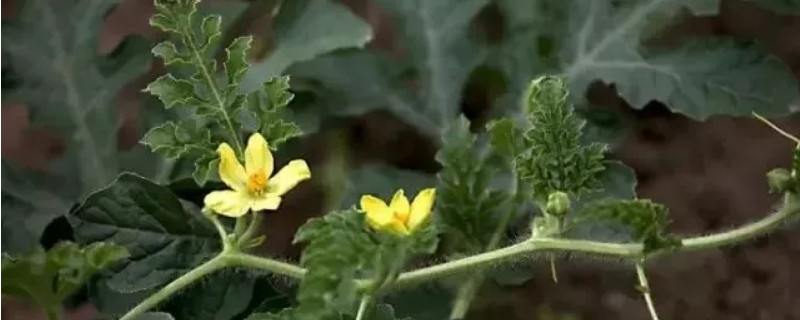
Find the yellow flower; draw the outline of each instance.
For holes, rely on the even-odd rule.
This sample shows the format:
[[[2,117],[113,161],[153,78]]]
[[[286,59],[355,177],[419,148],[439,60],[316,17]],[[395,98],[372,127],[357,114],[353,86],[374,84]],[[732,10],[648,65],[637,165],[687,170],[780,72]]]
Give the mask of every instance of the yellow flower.
[[[224,183],[233,190],[213,191],[205,197],[204,202],[206,207],[219,214],[231,217],[241,217],[250,210],[256,211],[263,210],[274,210],[278,208],[281,201],[281,196],[302,181],[310,178],[311,174],[305,160],[293,160],[271,177],[274,167],[274,160],[268,146],[267,142],[261,134],[255,133],[249,138],[245,153],[245,167],[240,163],[231,147],[226,143],[222,143],[217,150],[220,156],[219,169],[219,175]]]
[[[429,218],[432,208],[435,196],[435,188],[421,190],[410,204],[402,189],[398,190],[393,196],[389,205],[382,200],[371,195],[363,195],[360,201],[361,209],[366,215],[366,219],[369,225],[375,229],[401,235],[407,235],[413,232]]]

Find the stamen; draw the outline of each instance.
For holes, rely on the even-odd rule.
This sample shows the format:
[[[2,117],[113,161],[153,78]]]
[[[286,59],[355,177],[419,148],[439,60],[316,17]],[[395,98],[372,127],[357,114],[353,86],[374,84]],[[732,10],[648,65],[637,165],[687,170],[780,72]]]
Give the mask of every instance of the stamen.
[[[266,189],[267,183],[267,178],[264,172],[256,172],[258,173],[251,174],[248,179],[247,183],[247,187],[248,191],[252,194],[259,194],[263,193]]]

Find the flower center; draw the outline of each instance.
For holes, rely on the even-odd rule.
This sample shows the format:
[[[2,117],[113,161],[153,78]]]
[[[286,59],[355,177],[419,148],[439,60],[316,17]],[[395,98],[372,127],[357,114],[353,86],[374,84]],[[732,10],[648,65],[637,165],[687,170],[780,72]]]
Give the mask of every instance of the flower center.
[[[394,219],[400,222],[404,225],[407,225],[408,219],[410,214],[408,213],[410,212],[395,212],[394,217]]]
[[[264,172],[257,172],[250,175],[247,181],[247,188],[249,193],[257,195],[262,193],[266,190],[267,182],[267,178]]]

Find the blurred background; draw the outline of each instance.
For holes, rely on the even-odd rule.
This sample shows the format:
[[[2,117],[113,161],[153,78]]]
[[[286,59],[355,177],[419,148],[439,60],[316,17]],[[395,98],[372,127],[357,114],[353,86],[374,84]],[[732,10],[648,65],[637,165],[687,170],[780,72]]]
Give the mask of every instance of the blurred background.
[[[767,214],[777,199],[769,193],[764,175],[769,169],[788,165],[792,143],[753,119],[741,117],[713,116],[701,122],[671,111],[658,101],[634,108],[618,96],[614,86],[595,81],[584,94],[599,116],[593,119],[613,136],[613,156],[634,169],[638,182],[636,189],[639,196],[664,203],[670,208],[676,233],[701,234],[745,223]],[[307,219],[321,214],[339,204],[330,197],[346,197],[330,186],[346,171],[364,167],[387,166],[422,175],[430,175],[439,170],[434,158],[438,142],[386,109],[338,113],[335,106],[321,106],[313,95],[316,83],[302,81],[302,75],[322,64],[295,68],[301,79],[297,81],[296,116],[303,129],[311,133],[299,139],[297,150],[321,174],[289,195],[278,214],[270,216],[263,230],[270,238],[263,252],[294,260],[300,251],[290,243],[295,230]],[[682,255],[656,261],[650,268],[650,282],[662,319],[800,319],[800,232],[789,230],[736,247]],[[519,271],[533,274],[531,281],[502,285],[487,282],[473,305],[472,319],[648,319],[644,303],[632,284],[633,272],[621,265],[578,255],[559,264],[559,284],[552,283],[546,264]],[[712,16],[679,15],[653,39],[662,44],[678,43],[689,37],[729,35],[756,40],[787,65],[796,78],[800,76],[800,11],[780,12],[746,0],[722,0],[719,12]],[[31,123],[29,107],[4,95],[2,113],[2,158],[11,166],[45,172],[65,151],[65,134]],[[137,149],[137,142],[149,126],[147,113],[162,108],[140,90],[165,70],[162,64],[153,62],[147,72],[126,84],[113,100],[119,118],[118,149]],[[155,42],[161,35],[147,24],[154,11],[150,0],[121,0],[100,26],[95,51],[110,54],[131,34]],[[333,1],[367,22],[374,32],[366,46],[402,62],[414,54],[393,22],[394,16],[381,5],[367,0]],[[495,102],[511,87],[489,67],[471,70],[457,100],[461,110],[478,129],[497,113]],[[256,38],[252,57],[254,61],[270,54],[277,34],[271,14],[277,3],[271,0],[240,1],[206,0],[224,6],[231,2],[241,10],[230,26],[232,35],[253,34]],[[489,2],[470,21],[471,28],[478,28],[490,44],[506,37],[504,29],[508,18],[496,3]],[[35,319],[24,306],[4,298],[2,316],[11,319]],[[2,23],[14,22],[20,11],[20,1],[2,0]],[[791,133],[800,134],[800,116],[791,116],[774,121]],[[3,90],[17,69],[26,67],[3,62]],[[78,306],[70,319],[91,319],[93,312],[91,306]],[[356,63],[350,71],[354,77],[363,72]]]

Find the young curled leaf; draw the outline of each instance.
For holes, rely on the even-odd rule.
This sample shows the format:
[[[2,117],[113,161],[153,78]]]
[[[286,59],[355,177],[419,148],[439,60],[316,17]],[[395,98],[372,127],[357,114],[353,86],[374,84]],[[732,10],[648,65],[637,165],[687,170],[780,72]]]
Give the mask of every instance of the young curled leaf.
[[[603,162],[606,145],[595,143],[584,145],[580,141],[585,121],[576,117],[567,99],[567,89],[563,80],[553,77],[541,77],[531,82],[524,100],[529,125],[524,134],[525,143],[527,150],[519,154],[517,160],[519,164],[517,168],[519,175],[532,186],[535,200],[540,203],[546,203],[548,196],[554,192],[564,192],[573,197],[600,189],[599,177],[605,168]]]
[[[602,200],[587,206],[580,210],[570,223],[579,225],[584,223],[599,222],[620,225],[630,232],[630,241],[638,242],[643,244],[645,253],[661,250],[675,249],[681,245],[680,240],[668,232],[670,221],[667,208],[663,205],[646,199],[635,199],[633,200]]]

